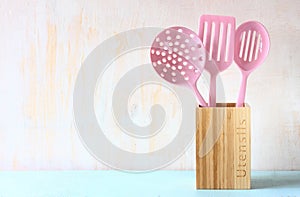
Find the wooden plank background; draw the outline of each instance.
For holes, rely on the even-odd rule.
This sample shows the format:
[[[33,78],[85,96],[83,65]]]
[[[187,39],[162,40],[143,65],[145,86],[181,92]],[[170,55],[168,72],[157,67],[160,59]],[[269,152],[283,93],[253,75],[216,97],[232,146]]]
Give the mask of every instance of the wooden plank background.
[[[270,53],[265,63],[250,76],[247,95],[247,101],[252,107],[252,168],[260,170],[300,170],[300,57],[299,53],[300,45],[300,1],[294,0],[247,0],[197,1],[145,0],[135,1],[109,0],[73,1],[69,0],[55,1],[3,0],[0,4],[0,105],[1,112],[0,127],[0,170],[43,170],[66,169],[107,169],[107,167],[98,162],[85,150],[78,137],[74,127],[72,109],[72,95],[75,79],[81,63],[90,52],[101,42],[117,33],[134,28],[150,26],[159,27],[166,27],[174,25],[183,25],[197,31],[199,16],[205,13],[236,16],[238,25],[247,20],[258,20],[266,26],[270,33],[271,45]],[[232,65],[221,77],[226,91],[226,102],[232,102],[236,100],[240,79],[240,74],[236,65]],[[194,156],[195,152],[193,144],[190,149],[167,169],[195,169]],[[130,64],[138,64],[149,57],[142,52],[137,59],[131,60]],[[118,74],[119,69],[112,69],[113,73]],[[168,102],[167,98],[163,101]]]

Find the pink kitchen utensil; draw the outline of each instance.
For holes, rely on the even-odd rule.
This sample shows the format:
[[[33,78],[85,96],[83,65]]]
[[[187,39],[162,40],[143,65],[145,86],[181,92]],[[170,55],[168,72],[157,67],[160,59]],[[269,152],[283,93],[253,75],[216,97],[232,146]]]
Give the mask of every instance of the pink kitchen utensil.
[[[155,70],[162,78],[171,83],[190,87],[195,94],[198,102],[201,106],[207,106],[207,104],[203,98],[198,90],[196,85],[197,81],[201,74],[204,68],[205,62],[205,50],[200,39],[199,38],[196,33],[189,29],[188,28],[176,26],[177,27],[171,27],[166,29],[157,35],[152,44],[150,52],[152,64]]]
[[[205,69],[209,72],[210,76],[209,106],[214,107],[216,106],[216,80],[218,73],[223,71],[229,67],[233,63],[234,47],[235,21],[235,17],[226,16],[206,15],[202,15],[200,18],[199,35],[200,39],[202,39],[204,47],[205,47],[207,54]]]
[[[250,73],[260,65],[265,59],[269,51],[270,43],[269,36],[267,31],[264,26],[260,23],[255,21],[250,21],[240,25],[236,31],[235,36],[235,45],[234,60],[241,70],[242,74],[242,80],[237,103],[236,107],[242,107],[244,103],[245,98],[246,90],[247,79]]]

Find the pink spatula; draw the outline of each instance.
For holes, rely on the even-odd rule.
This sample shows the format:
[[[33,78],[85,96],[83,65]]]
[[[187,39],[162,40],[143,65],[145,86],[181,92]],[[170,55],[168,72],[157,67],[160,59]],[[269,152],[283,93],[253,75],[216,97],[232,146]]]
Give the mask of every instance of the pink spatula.
[[[246,91],[247,79],[250,73],[261,64],[265,59],[269,51],[270,44],[268,32],[262,24],[258,22],[252,21],[241,24],[236,31],[235,36],[235,45],[234,60],[241,70],[242,74],[242,80],[238,99],[237,103],[237,107],[243,107]]]
[[[197,88],[196,83],[202,72],[204,68],[205,62],[205,50],[200,39],[199,38],[196,33],[189,29],[184,27],[172,27],[166,29],[157,35],[155,39],[152,44],[150,52],[152,64],[156,72],[164,79],[171,83],[190,87],[195,94],[198,102],[201,106],[207,106],[207,104],[199,92]]]
[[[235,20],[234,17],[225,16],[207,15],[203,15],[200,17],[199,36],[202,40],[205,48],[208,55],[207,55],[205,68],[210,74],[210,85],[209,102],[209,106],[216,107],[216,78],[219,72],[221,72],[228,68],[232,63],[233,59],[234,49]]]

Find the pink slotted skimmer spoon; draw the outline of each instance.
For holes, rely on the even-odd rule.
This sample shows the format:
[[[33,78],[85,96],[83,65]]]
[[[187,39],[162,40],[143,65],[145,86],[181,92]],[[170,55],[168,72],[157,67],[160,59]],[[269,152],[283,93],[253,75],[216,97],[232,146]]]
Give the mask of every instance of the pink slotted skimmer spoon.
[[[199,38],[196,33],[189,29],[184,27],[177,27],[168,28],[158,34],[154,40],[151,48],[150,53],[152,64],[155,70],[162,78],[171,83],[190,87],[196,95],[197,100],[200,105],[206,107],[207,104],[199,92],[196,85],[197,81],[201,74],[204,68],[205,62],[205,50],[200,39]]]
[[[262,64],[269,52],[270,42],[268,33],[264,26],[260,23],[255,21],[250,21],[244,23],[237,28],[235,35],[235,45],[234,60],[241,70],[242,74],[242,80],[236,107],[242,107],[244,103],[246,91],[247,79],[250,73],[260,65]]]
[[[205,47],[207,54],[205,69],[209,72],[210,76],[209,106],[213,107],[216,106],[216,80],[218,73],[223,71],[229,67],[233,63],[234,47],[235,21],[235,17],[226,16],[206,15],[202,15],[200,18],[199,35],[200,39],[202,39],[204,47]]]

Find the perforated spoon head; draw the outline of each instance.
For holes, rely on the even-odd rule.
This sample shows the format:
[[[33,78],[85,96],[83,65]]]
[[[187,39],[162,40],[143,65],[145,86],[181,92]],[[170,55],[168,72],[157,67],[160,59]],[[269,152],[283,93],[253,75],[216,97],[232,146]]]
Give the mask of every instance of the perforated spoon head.
[[[235,48],[234,59],[236,63],[242,70],[247,72],[251,72],[260,65],[262,64],[268,54],[270,46],[270,42],[268,33],[265,27],[261,23],[254,21],[251,21],[241,24],[236,31],[235,36]]]
[[[169,82],[175,84],[192,86],[191,85],[195,84],[204,68],[205,62],[205,50],[200,39],[199,38],[196,33],[189,29],[188,28],[176,26],[177,27],[171,27],[166,29],[157,35],[152,44],[151,48],[150,53],[152,64],[156,72],[163,78]]]
[[[235,22],[235,18],[230,16],[206,15],[202,15],[200,18],[199,32],[199,36],[202,40],[205,48],[207,52],[207,61],[206,70],[210,71],[214,69],[209,67],[216,66],[219,73],[220,72],[228,68],[232,64],[234,52]]]

